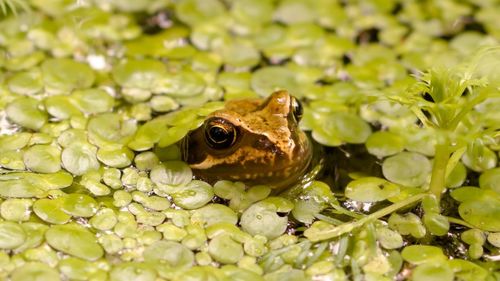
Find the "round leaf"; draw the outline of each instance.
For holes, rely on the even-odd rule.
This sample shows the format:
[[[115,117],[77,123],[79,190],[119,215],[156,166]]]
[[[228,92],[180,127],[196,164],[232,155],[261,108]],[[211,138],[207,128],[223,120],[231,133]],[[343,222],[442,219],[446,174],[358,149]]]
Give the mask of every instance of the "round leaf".
[[[382,167],[383,174],[388,180],[405,186],[416,187],[423,185],[429,176],[431,169],[431,163],[426,157],[420,154],[411,152],[401,152],[384,160]]]
[[[29,98],[20,98],[8,104],[5,111],[9,119],[15,123],[21,126],[29,129],[36,130],[40,129],[47,121],[48,117],[46,113],[38,109],[38,103],[35,99]]]
[[[48,244],[52,247],[67,254],[87,260],[92,261],[99,259],[103,254],[103,250],[99,244],[97,243],[95,235],[81,226],[74,224],[69,224],[67,225],[56,225],[47,230],[45,237]]]
[[[64,93],[70,92],[74,89],[89,88],[94,82],[95,76],[91,68],[86,64],[74,61],[74,60],[63,58],[57,58],[55,59],[47,59],[42,65],[43,79],[45,86],[57,92]]]
[[[366,177],[351,181],[347,186],[345,190],[345,196],[353,200],[363,202],[376,202],[385,200],[390,197],[398,195],[400,190],[398,186],[383,179],[374,177]]]

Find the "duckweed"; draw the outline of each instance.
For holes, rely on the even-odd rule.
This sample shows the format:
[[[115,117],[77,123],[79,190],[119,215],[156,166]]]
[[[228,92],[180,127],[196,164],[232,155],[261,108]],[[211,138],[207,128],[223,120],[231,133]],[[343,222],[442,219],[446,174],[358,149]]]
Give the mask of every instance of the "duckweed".
[[[98,169],[100,166],[96,156],[97,148],[90,144],[86,143],[78,143],[78,145],[73,145],[65,148],[62,152],[61,157],[62,163],[65,169],[72,173],[76,175],[82,175],[90,171]]]
[[[48,228],[48,226],[44,224],[35,222],[26,222],[21,225],[23,229],[26,234],[26,238],[23,244],[22,244],[15,249],[15,250],[20,252],[28,249],[37,247],[41,245],[44,240],[44,236],[45,232]]]
[[[66,277],[77,280],[83,280],[87,279],[92,275],[90,273],[92,265],[86,261],[78,258],[69,257],[69,258],[64,259],[59,263],[58,267],[61,273],[65,275]]]
[[[170,190],[172,187],[184,185],[190,182],[192,178],[192,171],[186,163],[178,161],[168,161],[152,169],[150,176],[152,181],[161,188],[165,188],[165,190]]]
[[[92,261],[99,259],[103,254],[103,249],[97,242],[95,236],[88,230],[76,224],[66,224],[64,225],[55,225],[50,227],[45,234],[45,238],[48,244],[55,249],[65,253],[85,260]]]
[[[115,101],[112,96],[102,89],[98,88],[92,88],[88,89],[84,89],[78,90],[73,91],[70,96],[71,104],[75,106],[78,110],[87,114],[95,114],[107,112],[113,108]]]
[[[156,279],[157,275],[154,269],[150,266],[144,263],[138,263],[131,262],[127,263],[123,263],[116,266],[111,270],[110,275],[110,279],[120,281],[132,280],[149,281],[153,281]]]
[[[271,239],[278,237],[285,232],[288,222],[287,216],[281,216],[277,213],[285,210],[279,210],[279,206],[278,206],[272,202],[261,201],[251,206],[242,213],[240,224],[241,222],[242,229],[252,235],[261,235]]]
[[[261,185],[254,186],[245,191],[245,184],[239,182],[219,181],[214,184],[214,193],[221,198],[225,199],[230,200],[229,207],[236,211],[240,212],[246,209],[253,203],[264,199],[271,193],[271,189],[269,187]]]
[[[166,68],[161,62],[154,60],[127,60],[113,67],[112,75],[115,81],[121,86],[125,88],[135,88],[148,90],[153,88],[160,79],[162,77],[166,75]]]
[[[67,93],[74,89],[88,88],[94,83],[95,75],[91,68],[86,64],[65,58],[60,58],[56,59],[47,59],[42,63],[41,68],[43,75],[43,80],[46,90],[59,93]],[[72,75],[65,75],[72,72]]]
[[[53,268],[43,263],[37,262],[29,262],[19,267],[13,271],[11,276],[11,280],[15,281],[32,280],[39,280],[44,281],[55,280],[53,281],[61,280],[58,272]]]
[[[130,149],[126,148],[114,149],[104,149],[102,148],[98,150],[96,155],[98,160],[109,167],[122,168],[129,166],[132,162],[133,156],[134,158],[134,153]]]
[[[236,224],[238,220],[236,213],[226,206],[219,204],[209,204],[201,208],[194,210],[191,217],[191,221],[195,223],[201,223],[207,226],[212,225],[216,223],[226,222],[232,224]]]
[[[351,181],[346,187],[345,196],[356,201],[365,202],[374,202],[384,200],[390,197],[395,196],[399,194],[399,186],[398,186],[380,178],[369,177],[365,178],[362,178]]]
[[[7,105],[5,112],[10,120],[16,124],[20,126],[24,127],[28,129],[37,130],[41,128],[48,120],[47,113],[39,109],[39,102],[32,98],[27,97],[17,99]]]
[[[211,239],[208,245],[208,252],[214,260],[224,264],[233,264],[238,262],[242,258],[244,253],[243,248],[241,244],[233,240],[230,235],[226,234],[221,234]]]
[[[3,221],[5,222],[0,222],[0,249],[13,249],[21,245],[25,242],[26,238],[26,234],[21,225],[11,222]]]
[[[172,198],[173,202],[177,205],[185,209],[197,209],[205,205],[212,200],[214,194],[212,186],[205,182],[196,180],[194,180],[184,186],[177,187],[169,194]]]
[[[83,194],[74,193],[68,195],[64,197],[64,202],[62,206],[63,211],[73,216],[80,217],[90,217],[94,215],[97,210],[97,202],[91,197],[87,195]]]
[[[50,145],[34,145],[27,149],[24,154],[23,158],[26,168],[34,172],[45,173],[53,173],[58,172],[61,168],[61,162],[60,158],[61,152],[58,148]]]
[[[40,92],[43,88],[42,77],[41,73],[38,68],[34,68],[34,69],[30,71],[20,72],[17,73],[8,80],[8,86],[9,90],[17,94],[25,95],[29,96],[34,95]]]
[[[147,247],[144,251],[144,257],[145,261],[156,262],[160,262],[164,266],[168,266],[172,270],[182,270],[188,268],[192,266],[194,261],[194,254],[187,248],[181,244],[176,242],[170,241],[157,241]]]
[[[429,176],[431,169],[431,163],[427,158],[419,154],[410,152],[401,152],[384,160],[382,167],[384,176],[391,181],[398,184],[415,187],[423,185]]]
[[[33,203],[31,199],[8,199],[1,203],[0,208],[0,214],[5,220],[14,221],[27,221],[30,217],[31,207]]]
[[[101,230],[109,230],[113,228],[116,224],[118,220],[115,213],[112,209],[108,208],[104,208],[100,210],[88,221],[93,228]]]
[[[66,95],[52,95],[54,96],[47,97],[44,101],[44,105],[48,113],[52,116],[59,119],[63,120],[70,119],[71,117],[80,115],[81,113],[77,107],[73,105],[70,98]]]

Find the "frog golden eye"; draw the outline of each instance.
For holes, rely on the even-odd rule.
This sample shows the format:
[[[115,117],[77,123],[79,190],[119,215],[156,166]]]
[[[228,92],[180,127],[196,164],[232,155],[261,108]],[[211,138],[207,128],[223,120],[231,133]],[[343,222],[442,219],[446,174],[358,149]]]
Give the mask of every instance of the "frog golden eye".
[[[205,124],[205,137],[207,144],[211,147],[215,149],[221,149],[228,148],[236,142],[237,134],[236,128],[229,122],[224,119],[220,118],[210,118]]]
[[[296,121],[298,121],[297,122],[301,120],[303,113],[303,108],[299,100],[298,101],[295,97],[291,97],[291,109]]]

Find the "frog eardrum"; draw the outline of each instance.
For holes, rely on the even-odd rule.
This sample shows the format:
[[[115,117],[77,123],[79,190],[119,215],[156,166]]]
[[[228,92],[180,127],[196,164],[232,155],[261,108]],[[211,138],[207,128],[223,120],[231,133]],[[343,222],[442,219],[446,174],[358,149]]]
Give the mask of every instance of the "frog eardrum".
[[[265,184],[275,188],[284,188],[296,182],[306,172],[312,157],[311,144],[305,133],[299,129],[298,124],[303,114],[303,110],[300,102],[286,91],[276,91],[266,99],[245,99],[228,101],[223,109],[215,111],[209,114],[202,126],[188,133],[181,143],[184,160],[190,165],[196,177],[212,183],[221,179],[243,182],[250,185]]]

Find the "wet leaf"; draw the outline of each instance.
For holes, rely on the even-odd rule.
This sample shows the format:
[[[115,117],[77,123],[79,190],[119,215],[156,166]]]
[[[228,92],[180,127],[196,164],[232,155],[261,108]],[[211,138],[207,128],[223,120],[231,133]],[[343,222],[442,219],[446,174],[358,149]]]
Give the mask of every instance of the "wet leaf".
[[[29,129],[36,130],[40,129],[47,121],[47,114],[38,108],[39,102],[31,98],[20,98],[7,105],[5,111],[8,117],[15,123],[21,126]]]
[[[27,149],[23,156],[24,162],[27,168],[33,172],[46,173],[55,173],[61,169],[61,151],[54,146],[48,145],[34,145]]]
[[[97,150],[94,146],[84,143],[79,143],[81,144],[71,146],[64,149],[61,156],[63,165],[65,169],[72,173],[76,175],[82,175],[89,171],[99,169],[99,163],[96,154]]]
[[[96,260],[103,255],[103,250],[99,244],[96,241],[95,235],[81,226],[74,224],[70,224],[66,225],[58,225],[52,226],[46,231],[45,237],[48,244],[52,247],[67,254],[87,260],[92,261]]]
[[[287,217],[278,215],[278,209],[276,205],[271,203],[265,202],[259,202],[252,205],[242,213],[240,224],[241,222],[242,229],[252,235],[261,235],[271,239],[275,238],[279,236],[285,232],[287,225]]]
[[[380,178],[370,177],[362,178],[351,181],[347,186],[345,192],[346,197],[350,198],[350,199],[362,202],[375,202],[385,200],[390,197],[396,196],[399,192],[400,187]]]
[[[125,88],[136,88],[143,89],[147,90],[152,88],[159,79],[166,75],[166,69],[164,65],[160,62],[155,60],[146,60],[130,60],[124,61],[114,67],[112,74],[115,81],[120,85]]]
[[[415,187],[423,185],[427,180],[431,171],[431,163],[426,157],[416,153],[408,152],[402,152],[385,159],[382,165],[383,174],[388,180],[406,186]]]
[[[66,93],[76,89],[87,88],[94,84],[95,76],[91,68],[86,64],[69,59],[63,58],[59,58],[57,59],[49,59],[44,62],[41,67],[43,75],[43,79],[45,87],[57,93]]]
[[[13,222],[8,222],[4,221],[0,223],[0,248],[6,250],[12,249],[17,247],[21,245],[25,242],[26,237],[26,233],[20,225]]]
[[[56,281],[61,280],[58,272],[53,268],[46,264],[39,262],[30,262],[21,266],[13,271],[12,275],[11,280],[16,281],[32,280],[47,281]]]

